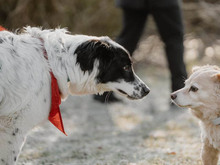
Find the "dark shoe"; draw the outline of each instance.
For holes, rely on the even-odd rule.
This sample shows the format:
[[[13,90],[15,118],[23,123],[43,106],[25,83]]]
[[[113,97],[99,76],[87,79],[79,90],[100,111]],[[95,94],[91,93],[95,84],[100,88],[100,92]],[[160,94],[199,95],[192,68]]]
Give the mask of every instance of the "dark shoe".
[[[122,100],[116,97],[113,92],[104,92],[103,95],[95,95],[93,96],[94,100],[95,100],[101,103],[110,103],[121,102]]]

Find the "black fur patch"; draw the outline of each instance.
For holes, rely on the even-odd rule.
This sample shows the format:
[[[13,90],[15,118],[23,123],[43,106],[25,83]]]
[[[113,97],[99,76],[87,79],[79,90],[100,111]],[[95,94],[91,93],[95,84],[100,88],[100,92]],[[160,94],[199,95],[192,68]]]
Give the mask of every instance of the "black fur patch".
[[[133,72],[131,68],[132,63],[130,57],[127,52],[123,49],[119,47],[116,47],[105,41],[93,40],[88,41],[83,43],[76,49],[75,54],[77,54],[77,63],[79,63],[81,68],[84,72],[86,71],[91,72],[93,69],[95,60],[99,60],[99,73],[97,77],[98,82],[101,83],[114,82],[119,80],[122,79],[128,82],[133,81],[134,77]],[[126,66],[129,66],[130,70],[126,70],[122,69]]]
[[[96,40],[89,40],[91,41],[87,41],[78,46],[75,52],[76,55],[77,53],[77,63],[79,63],[81,68],[83,71],[87,71],[91,72],[93,70],[94,62],[97,58],[99,60],[100,58],[101,60],[102,56],[106,56],[102,54],[105,53],[106,53],[108,45],[105,44],[100,41]],[[108,58],[107,56],[104,58],[102,59],[106,59]]]

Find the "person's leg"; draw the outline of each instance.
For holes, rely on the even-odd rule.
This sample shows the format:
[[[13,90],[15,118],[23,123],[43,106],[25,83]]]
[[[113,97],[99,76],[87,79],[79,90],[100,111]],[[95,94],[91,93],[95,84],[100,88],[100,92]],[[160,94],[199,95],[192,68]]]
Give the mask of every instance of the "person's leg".
[[[174,7],[166,8],[156,8],[152,9],[152,14],[154,18],[160,34],[161,38],[165,44],[165,49],[168,63],[171,74],[172,87],[172,91],[178,90],[184,86],[184,81],[187,77],[187,74],[184,62],[183,56],[184,50],[183,41],[184,29],[182,19],[181,10],[179,6],[172,6]]]
[[[145,25],[148,12],[144,10],[123,9],[122,9],[123,13],[123,22],[122,29],[119,35],[116,39],[116,43],[117,42],[126,48],[129,52],[132,56],[132,54],[136,48],[139,41],[143,32]]]

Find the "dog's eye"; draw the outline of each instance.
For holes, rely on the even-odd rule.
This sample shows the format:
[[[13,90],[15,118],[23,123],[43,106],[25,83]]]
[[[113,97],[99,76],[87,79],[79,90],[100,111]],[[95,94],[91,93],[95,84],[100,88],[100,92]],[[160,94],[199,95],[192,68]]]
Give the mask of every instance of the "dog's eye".
[[[127,65],[123,67],[123,70],[128,72],[129,70],[130,72],[131,67],[128,65]]]
[[[191,86],[189,90],[190,91],[194,92],[198,91],[198,88],[194,86]]]

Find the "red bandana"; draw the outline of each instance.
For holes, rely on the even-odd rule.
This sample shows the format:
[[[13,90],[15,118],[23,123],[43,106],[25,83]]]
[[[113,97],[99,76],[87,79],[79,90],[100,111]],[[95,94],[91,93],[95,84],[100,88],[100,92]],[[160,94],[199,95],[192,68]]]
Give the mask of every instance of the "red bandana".
[[[52,94],[51,102],[51,106],[50,113],[48,119],[50,122],[62,132],[66,135],[68,135],[65,132],[62,120],[62,117],[60,111],[59,105],[61,104],[61,99],[58,84],[56,79],[53,73],[51,72],[50,71],[51,79],[51,96]],[[44,57],[48,60],[46,51],[44,48]],[[1,26],[0,27],[0,31],[7,30]]]
[[[60,111],[59,105],[61,104],[61,100],[58,84],[56,79],[53,73],[51,72],[50,71],[51,79],[51,93],[52,91],[51,96],[52,94],[51,102],[51,106],[50,113],[48,118],[51,123],[67,136],[67,134],[65,132],[62,120],[62,117]]]
[[[60,111],[59,105],[61,104],[61,100],[60,93],[58,85],[57,80],[54,75],[52,71],[50,71],[51,79],[51,106],[50,113],[48,119],[51,123],[67,136],[67,134],[65,132],[62,120],[62,117]],[[48,60],[47,52],[46,51],[44,47],[43,49],[44,57]],[[43,39],[40,38],[41,41],[44,42]]]

